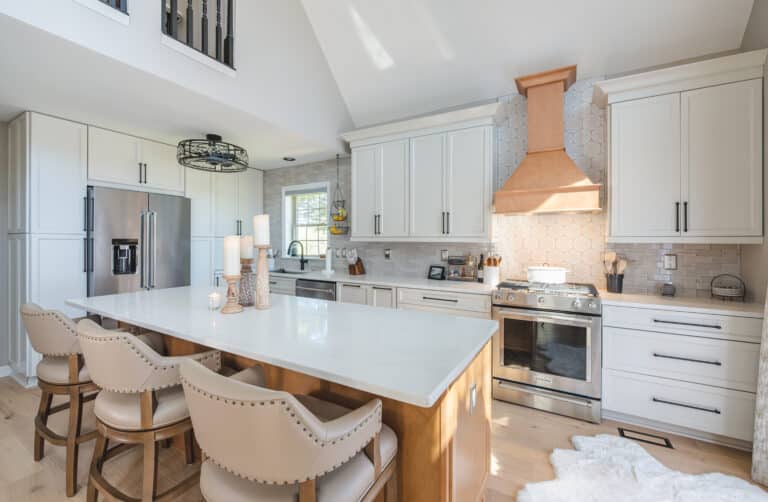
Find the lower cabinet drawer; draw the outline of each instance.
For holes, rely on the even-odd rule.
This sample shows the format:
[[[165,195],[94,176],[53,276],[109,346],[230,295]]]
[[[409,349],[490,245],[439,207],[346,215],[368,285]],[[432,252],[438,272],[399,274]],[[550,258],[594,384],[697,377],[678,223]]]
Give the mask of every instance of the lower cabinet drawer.
[[[620,370],[751,392],[756,392],[760,344],[743,342],[606,327],[603,332],[603,364],[606,369]]]
[[[755,404],[755,395],[751,393],[725,389],[611,370],[603,370],[603,409],[682,427],[751,442],[753,435]]]
[[[417,289],[403,288],[398,288],[398,295],[397,302],[398,306],[402,306],[406,304],[411,305],[427,307],[436,307],[441,309],[462,310],[484,313],[490,315],[491,309],[491,295],[458,293]]]
[[[270,276],[269,280],[269,284],[270,292],[276,294],[295,295],[295,290],[296,280],[292,278],[287,278],[276,276]]]

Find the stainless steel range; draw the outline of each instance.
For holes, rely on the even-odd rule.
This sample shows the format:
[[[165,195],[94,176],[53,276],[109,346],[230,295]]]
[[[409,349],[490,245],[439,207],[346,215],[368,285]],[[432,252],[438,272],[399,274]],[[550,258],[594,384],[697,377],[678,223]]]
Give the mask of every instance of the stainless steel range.
[[[501,324],[493,340],[493,398],[598,423],[601,415],[601,302],[595,286],[583,284],[544,284],[510,280],[501,283],[493,294],[493,317]]]

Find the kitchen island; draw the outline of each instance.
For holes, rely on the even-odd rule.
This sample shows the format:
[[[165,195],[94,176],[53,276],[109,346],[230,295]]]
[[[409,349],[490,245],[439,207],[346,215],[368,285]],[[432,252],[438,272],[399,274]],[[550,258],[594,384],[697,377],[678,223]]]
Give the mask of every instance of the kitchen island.
[[[241,314],[226,315],[207,309],[208,287],[185,287],[70,300],[68,304],[138,328],[164,334],[170,355],[182,355],[211,348],[223,351],[225,363],[240,368],[257,363],[264,366],[269,387],[295,393],[311,394],[353,408],[373,398],[383,399],[383,420],[399,435],[398,469],[400,501],[474,501],[482,498],[490,463],[491,350],[490,341],[498,326],[494,321],[463,318],[423,312],[392,310],[272,294],[272,309],[261,312],[249,307]]]

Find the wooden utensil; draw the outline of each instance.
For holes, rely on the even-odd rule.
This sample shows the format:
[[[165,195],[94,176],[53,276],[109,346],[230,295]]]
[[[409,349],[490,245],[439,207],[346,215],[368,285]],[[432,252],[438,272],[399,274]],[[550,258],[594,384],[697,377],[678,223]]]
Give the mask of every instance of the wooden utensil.
[[[624,259],[622,259],[618,261],[617,266],[617,274],[619,275],[623,275],[625,270],[627,266],[627,261]]]

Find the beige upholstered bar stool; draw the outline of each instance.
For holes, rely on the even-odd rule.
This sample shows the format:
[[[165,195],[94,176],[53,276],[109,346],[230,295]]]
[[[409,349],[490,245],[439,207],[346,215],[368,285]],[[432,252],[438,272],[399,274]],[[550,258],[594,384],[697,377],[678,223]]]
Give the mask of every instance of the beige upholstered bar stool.
[[[75,495],[77,486],[77,471],[79,444],[96,438],[96,431],[81,434],[83,404],[95,398],[98,387],[92,382],[87,368],[84,364],[74,322],[63,313],[53,310],[44,310],[36,304],[23,304],[20,310],[22,320],[33,348],[43,356],[36,370],[41,397],[35,421],[34,442],[34,461],[43,459],[45,440],[54,445],[66,447],[66,494],[69,498]],[[68,427],[66,437],[56,433],[47,426],[50,415],[69,409]],[[52,406],[53,395],[69,396],[69,402]]]
[[[182,357],[164,357],[146,343],[129,334],[109,331],[88,320],[84,320],[77,324],[77,331],[85,359],[95,383],[102,389],[96,398],[94,408],[99,433],[89,476],[88,501],[96,500],[99,492],[105,493],[112,500],[137,500],[121,492],[106,480],[102,473],[103,463],[126,448],[136,445],[143,447],[143,460],[142,501],[167,499],[179,494],[197,482],[197,472],[158,495],[157,484],[158,443],[179,435],[184,435],[187,463],[194,463],[194,450],[190,419],[179,378],[179,363],[184,360],[194,360],[215,371],[220,368],[220,352],[214,351]],[[110,440],[121,444],[108,450]]]
[[[196,436],[206,459],[201,469],[200,486],[202,494],[208,502],[295,502],[297,494],[299,502],[324,502],[371,501],[384,489],[387,501],[396,501],[396,465],[397,439],[395,433],[381,422],[382,402],[374,399],[358,409],[352,410],[307,396],[298,396],[257,386],[243,379],[226,378],[211,371],[195,361],[182,361],[181,378]]]

